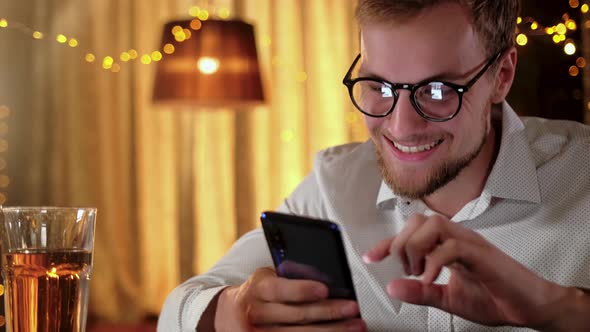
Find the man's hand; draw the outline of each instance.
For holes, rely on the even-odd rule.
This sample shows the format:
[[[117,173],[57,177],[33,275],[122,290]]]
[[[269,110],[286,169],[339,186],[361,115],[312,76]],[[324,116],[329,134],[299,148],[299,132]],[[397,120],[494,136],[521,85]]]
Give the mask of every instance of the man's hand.
[[[365,331],[366,327],[363,321],[358,318],[359,308],[357,302],[346,300],[337,300],[327,299],[328,293],[327,287],[320,282],[307,280],[293,280],[278,277],[272,268],[263,268],[257,270],[246,282],[239,286],[224,289],[219,297],[215,319],[215,331],[308,331],[312,332],[345,331]]]
[[[461,226],[441,216],[428,217],[421,215],[415,215],[409,219],[407,224],[397,236],[382,241],[363,256],[366,262],[377,262],[389,255],[395,255],[401,260],[407,275],[421,276],[421,280],[400,279],[391,281],[388,285],[388,293],[393,297],[405,302],[436,307],[469,320],[488,325],[503,325],[526,326],[538,329],[550,328],[556,318],[555,305],[572,294],[572,289],[559,286],[541,278],[495,247],[477,233]],[[450,269],[450,279],[447,285],[433,284],[444,266]]]

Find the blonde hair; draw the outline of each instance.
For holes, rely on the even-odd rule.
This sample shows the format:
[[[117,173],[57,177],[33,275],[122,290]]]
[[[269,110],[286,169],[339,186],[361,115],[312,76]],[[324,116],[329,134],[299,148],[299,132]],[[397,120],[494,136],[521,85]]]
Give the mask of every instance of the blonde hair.
[[[359,0],[356,12],[357,21],[360,27],[369,23],[402,23],[417,16],[421,11],[445,2],[451,2],[458,3],[471,14],[472,24],[482,40],[488,56],[491,56],[514,45],[517,18],[520,10],[520,0],[515,0]]]

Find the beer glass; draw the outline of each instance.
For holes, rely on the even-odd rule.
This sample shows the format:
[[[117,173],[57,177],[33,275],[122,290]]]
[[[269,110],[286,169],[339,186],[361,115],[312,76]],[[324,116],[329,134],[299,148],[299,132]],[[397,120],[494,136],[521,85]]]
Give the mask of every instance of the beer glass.
[[[5,288],[5,314],[8,331],[20,332],[39,331],[85,331],[90,274],[92,267],[92,257],[96,208],[44,207],[3,207],[0,212],[0,234],[2,258],[2,272]]]

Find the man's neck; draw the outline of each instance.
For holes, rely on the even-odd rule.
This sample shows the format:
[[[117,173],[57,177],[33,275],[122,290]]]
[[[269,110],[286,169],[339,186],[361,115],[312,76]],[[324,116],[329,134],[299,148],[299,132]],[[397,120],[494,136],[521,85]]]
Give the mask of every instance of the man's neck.
[[[452,181],[442,188],[423,199],[424,203],[432,210],[445,216],[451,218],[455,215],[468,203],[481,195],[493,166],[499,150],[501,138],[501,123],[492,119],[492,121],[486,142],[478,156]]]

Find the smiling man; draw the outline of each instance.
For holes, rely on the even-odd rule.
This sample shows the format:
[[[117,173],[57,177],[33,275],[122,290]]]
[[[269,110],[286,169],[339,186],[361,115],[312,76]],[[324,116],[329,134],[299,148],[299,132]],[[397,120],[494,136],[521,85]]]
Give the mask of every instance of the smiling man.
[[[359,302],[327,299],[327,288],[319,282],[277,278],[261,229],[244,235],[218,264],[205,274],[190,279],[174,290],[167,300],[159,321],[159,330],[278,331],[476,331],[496,326],[503,331],[534,329],[550,331],[590,330],[590,191],[590,128],[577,123],[518,117],[505,101],[513,80],[518,56],[513,41],[519,4],[517,0],[360,0],[356,13],[361,32],[361,48],[343,81],[356,108],[363,113],[371,141],[331,148],[319,153],[313,171],[281,206],[280,211],[332,220],[341,224]]]

